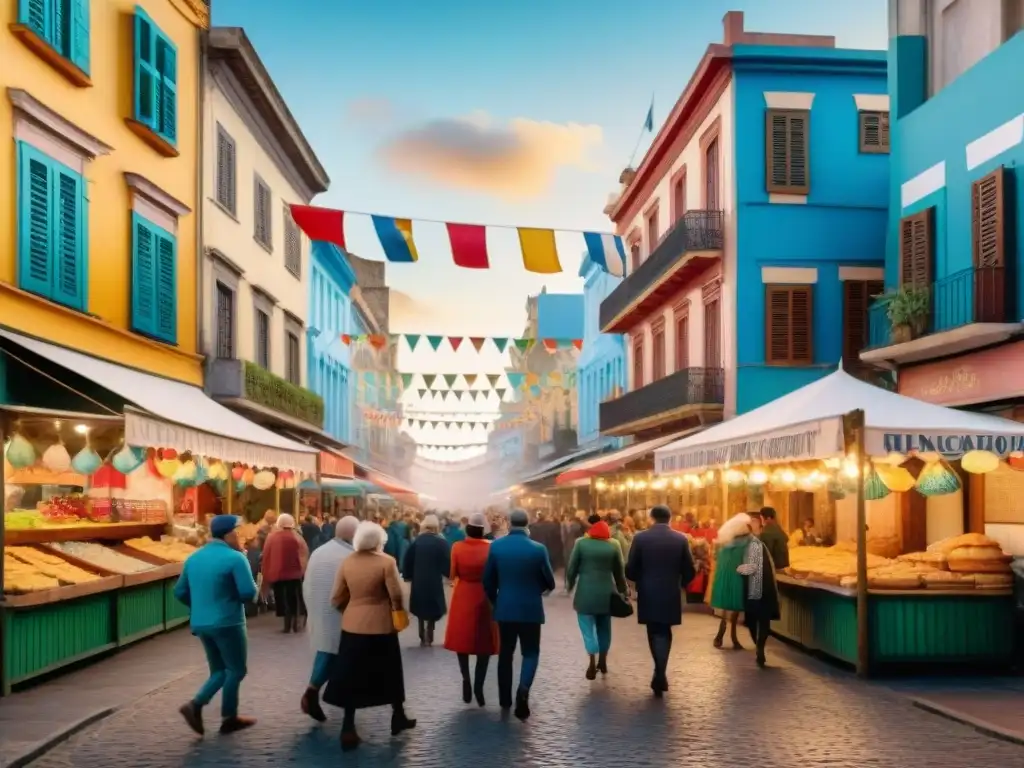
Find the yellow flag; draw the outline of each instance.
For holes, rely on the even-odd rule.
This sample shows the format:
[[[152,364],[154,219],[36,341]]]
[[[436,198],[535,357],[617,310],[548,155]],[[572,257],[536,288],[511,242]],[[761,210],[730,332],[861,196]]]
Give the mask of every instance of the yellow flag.
[[[395,226],[407,246],[409,254],[409,259],[413,262],[418,261],[418,252],[413,239],[413,224],[411,219],[395,219]]]
[[[549,229],[518,228],[518,232],[525,269],[534,273],[551,274],[558,273],[562,271],[557,252],[554,231]]]

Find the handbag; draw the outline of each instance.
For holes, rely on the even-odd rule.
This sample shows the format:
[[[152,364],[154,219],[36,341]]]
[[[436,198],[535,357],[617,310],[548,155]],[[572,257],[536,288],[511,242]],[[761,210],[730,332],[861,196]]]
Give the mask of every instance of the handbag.
[[[392,610],[392,620],[395,631],[400,632],[406,629],[410,623],[409,614],[404,610]]]
[[[627,618],[632,616],[634,612],[633,606],[629,600],[617,592],[613,592],[610,596],[609,613],[614,618]]]

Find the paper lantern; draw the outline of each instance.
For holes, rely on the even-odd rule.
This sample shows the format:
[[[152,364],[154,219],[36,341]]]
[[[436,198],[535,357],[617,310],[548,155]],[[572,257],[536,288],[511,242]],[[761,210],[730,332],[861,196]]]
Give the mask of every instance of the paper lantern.
[[[954,493],[961,489],[961,484],[957,475],[942,460],[927,465],[918,478],[916,486],[916,490],[923,496],[928,497],[946,495]]]
[[[888,464],[879,464],[874,467],[875,473],[890,491],[897,492],[907,492],[914,488],[916,482],[914,477],[907,469],[897,466],[892,466]]]
[[[208,470],[208,475],[211,480],[220,481],[226,481],[229,476],[229,470],[226,464],[218,461],[210,463]]]
[[[974,474],[983,474],[994,471],[998,468],[1000,462],[998,456],[988,451],[982,450],[973,450],[964,454],[961,460],[962,469],[967,472]]]
[[[61,443],[57,443],[52,445],[43,453],[42,462],[46,468],[55,473],[60,473],[67,472],[71,466],[71,458],[65,446]]]
[[[247,485],[252,485],[255,476],[255,472],[250,468],[246,468],[242,474],[240,481]]]
[[[882,463],[892,466],[898,466],[902,464],[906,461],[907,457],[903,454],[896,452],[890,452],[887,456],[882,459],[877,460],[875,464]]]
[[[766,483],[768,479],[768,473],[766,469],[762,467],[754,467],[748,472],[747,479],[751,485],[762,485]]]
[[[915,455],[927,465],[939,462],[942,458],[941,454],[934,452],[919,452]]]
[[[129,474],[136,470],[147,460],[144,452],[126,445],[124,445],[113,457],[111,461],[113,468],[123,475]]]
[[[170,479],[174,478],[176,474],[182,466],[182,462],[176,458],[170,459],[161,459],[156,462],[156,468],[159,475],[166,479]]]
[[[866,476],[864,482],[864,497],[866,501],[880,500],[886,498],[892,491],[885,484],[877,471],[872,470]]]
[[[188,487],[195,484],[197,469],[195,462],[191,460],[181,463],[172,478],[175,483],[181,486]]]
[[[166,448],[164,449],[160,449],[158,454],[158,458],[165,460],[172,460],[178,458],[177,452],[174,449]]]
[[[122,489],[126,488],[126,476],[110,463],[102,465],[92,476],[90,484],[93,489]]]
[[[298,489],[303,491],[312,490],[318,490],[319,486],[316,481],[311,478],[307,478],[298,483]]]
[[[273,487],[276,479],[274,473],[266,470],[262,470],[254,475],[252,483],[253,487],[259,490],[266,490]]]
[[[746,483],[747,479],[745,474],[737,470],[730,469],[725,472],[726,483],[731,486],[740,486]]]
[[[71,460],[71,466],[74,471],[82,475],[91,476],[99,469],[102,464],[102,459],[90,446],[86,445]]]
[[[246,468],[242,465],[234,465],[231,470],[231,478],[236,481],[241,481],[246,470]]]
[[[22,469],[31,466],[36,462],[37,456],[35,450],[30,442],[20,434],[15,433],[7,445],[5,454],[7,462],[15,469]]]

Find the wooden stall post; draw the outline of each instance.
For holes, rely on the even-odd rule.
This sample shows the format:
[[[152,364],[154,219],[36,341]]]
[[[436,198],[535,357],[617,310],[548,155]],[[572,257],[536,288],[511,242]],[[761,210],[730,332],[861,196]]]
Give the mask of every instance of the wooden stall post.
[[[229,472],[228,479],[226,483],[227,487],[226,498],[226,514],[230,515],[233,514],[233,503],[235,482],[231,472]]]
[[[866,470],[869,463],[865,454],[865,416],[863,410],[858,409],[844,416],[844,429],[845,445],[855,451],[858,471],[856,480],[857,558],[857,654],[856,671],[859,677],[867,677],[870,672],[870,648],[867,555],[867,532],[866,507],[864,495]]]
[[[0,608],[0,698],[10,694],[10,687],[7,681],[6,665],[3,661],[6,657],[5,640],[5,629],[6,621],[4,615],[4,609]],[[0,584],[3,584],[3,559],[2,554],[5,547],[5,534],[3,522],[4,508],[0,506]],[[0,464],[0,504],[5,503],[6,494],[4,473],[2,464]],[[0,412],[0,448],[5,444],[5,416]]]

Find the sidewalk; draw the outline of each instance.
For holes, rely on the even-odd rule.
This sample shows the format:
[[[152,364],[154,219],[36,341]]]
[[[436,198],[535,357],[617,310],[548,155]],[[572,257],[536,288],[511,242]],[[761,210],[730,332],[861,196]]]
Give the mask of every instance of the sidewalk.
[[[887,687],[909,698],[916,707],[936,715],[968,725],[990,736],[1024,745],[1024,678],[991,678],[948,680],[918,680],[907,682],[889,683]]]

